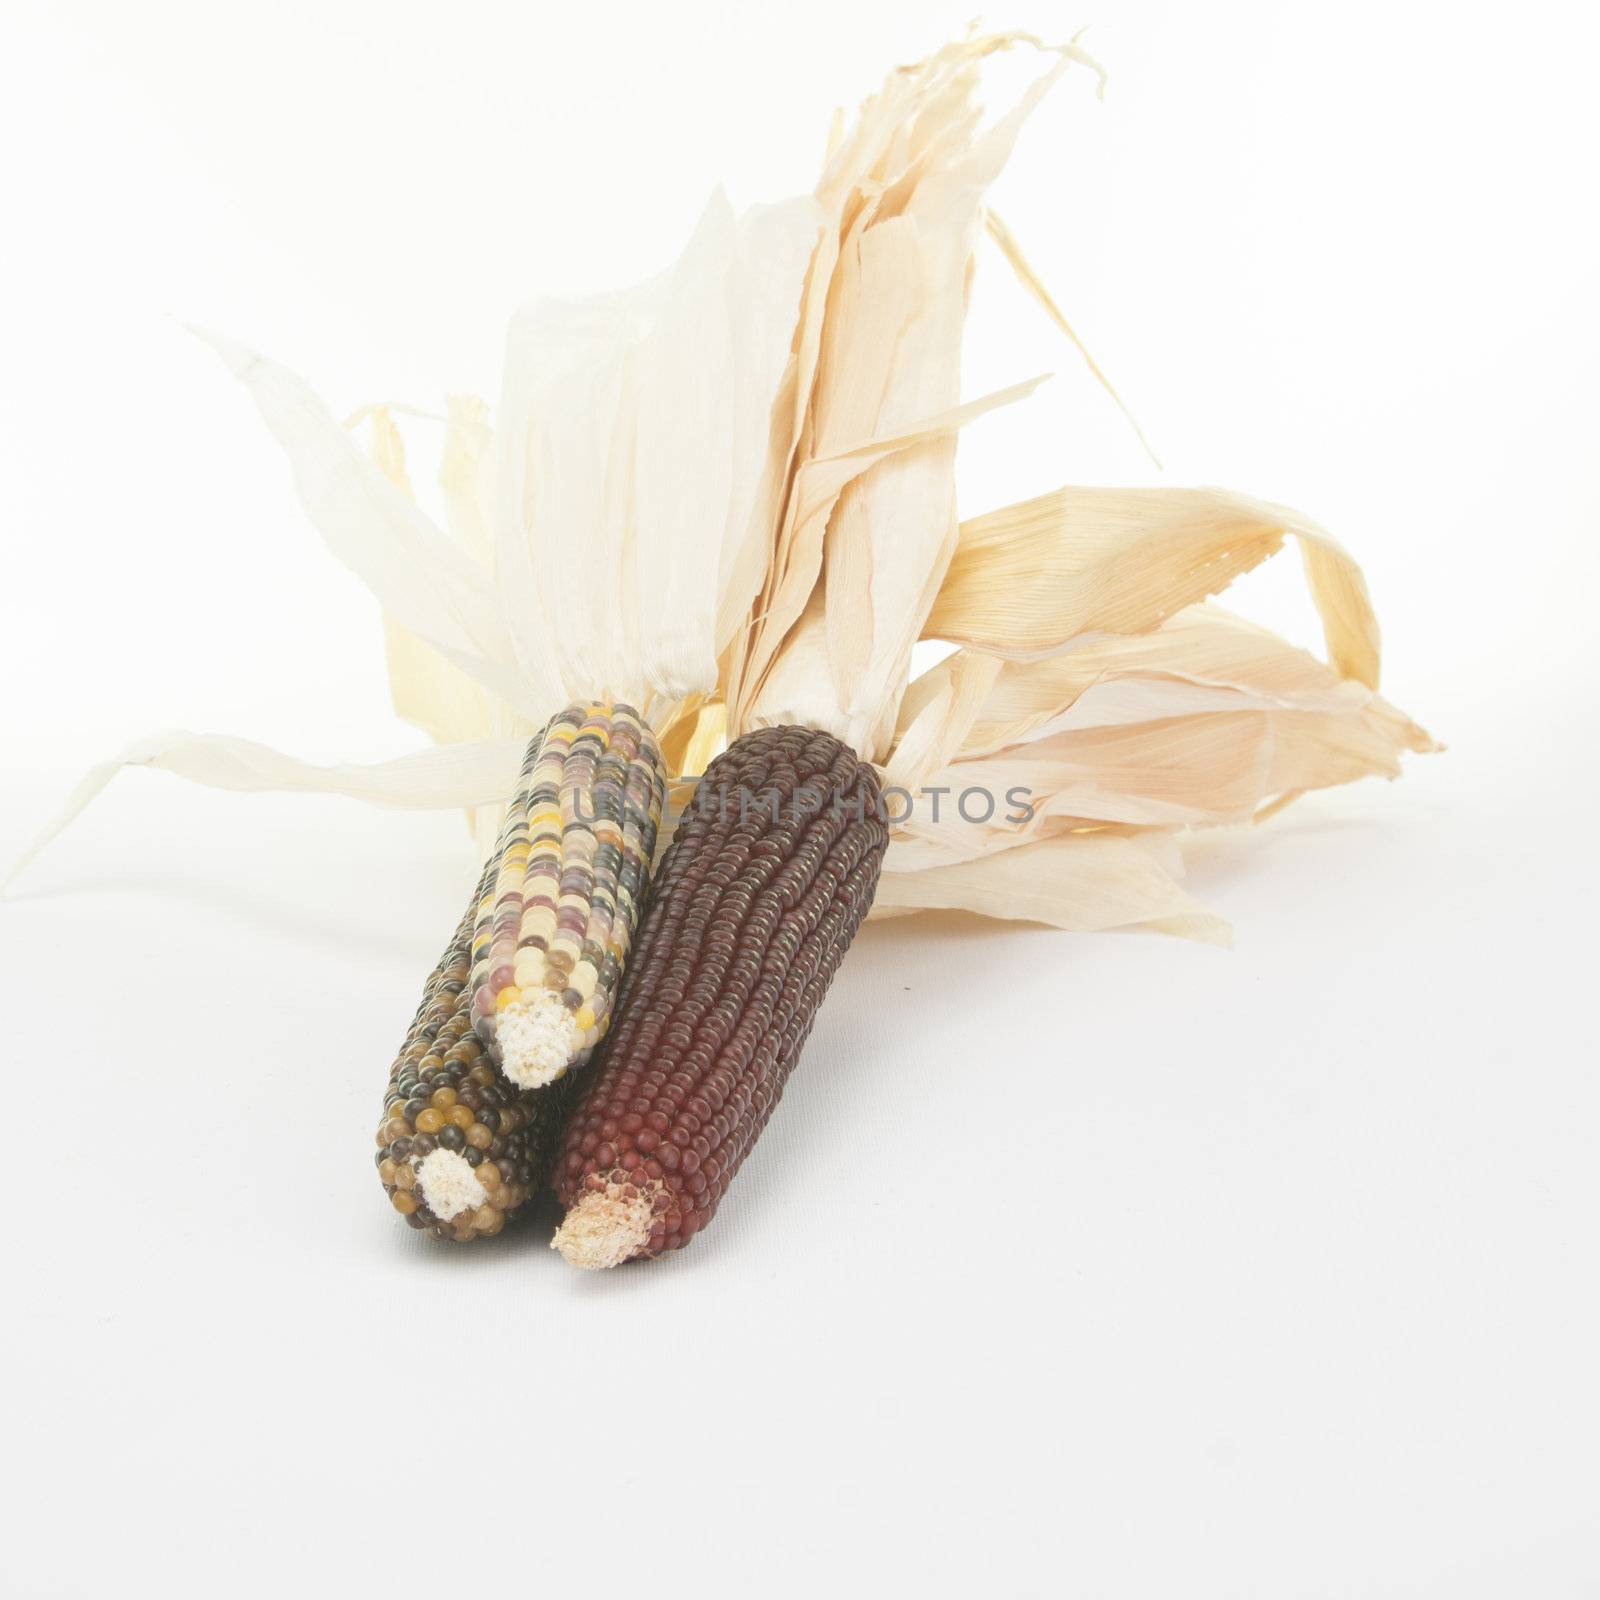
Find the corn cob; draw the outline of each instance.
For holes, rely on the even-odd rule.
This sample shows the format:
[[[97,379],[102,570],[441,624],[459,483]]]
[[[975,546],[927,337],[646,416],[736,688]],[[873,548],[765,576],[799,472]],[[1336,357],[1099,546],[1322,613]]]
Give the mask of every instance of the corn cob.
[[[460,1242],[495,1235],[542,1181],[559,1126],[565,1094],[562,1090],[516,1091],[498,1076],[471,1026],[470,951],[476,901],[461,922],[425,987],[422,1002],[391,1071],[376,1155],[379,1174],[392,1203],[411,1226]],[[479,888],[482,894],[492,885],[499,864],[491,859]]]
[[[526,1089],[548,1084],[586,1060],[604,1031],[646,888],[666,791],[662,761],[653,733],[630,706],[593,701],[561,711],[531,744],[494,853],[499,868],[478,902],[472,945],[471,1002],[474,1027],[496,1065],[513,1085]]]
[[[616,1024],[568,1119],[555,1184],[567,1214],[553,1244],[575,1265],[598,1268],[680,1247],[705,1227],[777,1102],[834,972],[870,905],[889,836],[876,775],[849,747],[827,734],[795,726],[748,733],[711,764],[662,861],[618,1005]]]

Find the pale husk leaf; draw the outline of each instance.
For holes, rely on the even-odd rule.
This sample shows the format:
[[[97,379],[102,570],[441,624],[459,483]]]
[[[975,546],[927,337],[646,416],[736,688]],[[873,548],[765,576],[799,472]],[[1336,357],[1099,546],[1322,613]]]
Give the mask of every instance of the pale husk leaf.
[[[1429,735],[1368,688],[1276,636],[1212,605],[1192,607],[1147,636],[1093,638],[1060,657],[1000,664],[959,745],[943,743],[946,763],[922,782],[950,793],[938,819],[925,803],[894,831],[890,859],[901,871],[1005,851],[1054,827],[1094,823],[1134,829],[1223,824],[1256,817],[1285,797],[1371,775],[1395,777],[1401,753],[1437,749]],[[912,740],[923,771],[930,752],[924,730],[947,727],[939,715],[974,668],[962,651],[918,679],[902,710],[903,738]],[[959,816],[956,796],[1026,796],[1027,805],[1005,801],[989,819],[973,799],[974,822]],[[1007,821],[1032,806],[1030,821]]]
[[[1054,63],[992,127],[983,128],[975,96],[982,59],[1019,43],[1044,49],[1027,34],[968,38],[891,77],[834,145],[817,194],[825,218],[801,308],[783,513],[775,534],[769,579],[747,648],[734,656],[729,691],[734,733],[796,714],[876,758],[887,750],[913,644],[955,546],[954,439],[916,420],[959,410],[960,351],[968,282],[987,189],[1007,158],[1023,121],[1070,63],[1088,60],[1071,45],[1054,50]],[[826,636],[826,674],[799,693],[800,674],[779,672],[778,658],[803,620],[819,617]],[[820,463],[838,463],[852,440],[917,432],[925,436],[845,475],[814,470]],[[827,601],[820,614],[812,604],[819,585]],[[813,641],[801,645],[809,663],[816,660]]]
[[[1314,601],[1322,618],[1329,657],[1343,675],[1377,686],[1379,635],[1364,581],[1353,560],[1320,526],[1291,509],[1216,488],[1067,488],[963,522],[955,559],[924,626],[924,633],[1018,660],[1059,651],[1084,633],[1143,633],[1184,607],[1223,590],[1236,577],[1277,552],[1287,535],[1301,540]]]
[[[384,619],[386,658],[392,701],[397,714],[441,745],[495,738],[530,738],[538,726],[456,667],[429,644],[386,614]],[[486,404],[475,396],[451,396],[438,478],[447,508],[447,529],[456,543],[492,570],[492,484],[489,480],[493,440]],[[387,479],[413,499],[404,441],[389,406],[367,406],[346,424],[367,422],[369,454]],[[493,846],[504,803],[469,808],[467,818],[483,855]]]
[[[1026,920],[1083,932],[1122,929],[1163,932],[1210,944],[1227,945],[1232,937],[1226,920],[1207,912],[1180,887],[1181,857],[1172,838],[1159,834],[1128,838],[1114,833],[1069,834],[1020,846],[984,859],[958,862],[908,872],[887,868],[881,878],[872,916],[879,917],[916,910],[964,910],[1001,920]]]
[[[662,276],[631,291],[583,300],[542,299],[517,315],[510,328],[498,427],[511,443],[501,454],[496,562],[518,660],[528,670],[549,659],[569,691],[666,702],[716,686],[721,581],[750,570],[741,554],[750,539],[771,440],[770,414],[787,366],[802,281],[817,231],[816,206],[809,196],[736,216],[720,190],[711,200],[682,258]]]
[[[1126,723],[1211,710],[1357,710],[1375,701],[1374,692],[1264,628],[1211,603],[1187,607],[1150,632],[1136,635],[1091,634],[1072,641],[1059,654],[1026,660],[1005,660],[972,650],[959,650],[924,673],[910,687],[901,711],[902,739],[925,707],[944,696],[950,677],[971,657],[1001,661],[991,688],[960,743],[944,745],[944,759],[993,753],[1007,745],[1075,727]]]
[[[808,612],[822,625],[823,592],[817,582],[823,571],[823,542],[830,517],[848,485],[882,461],[941,442],[986,413],[1026,398],[1049,375],[1040,375],[880,435],[850,442],[833,453],[808,459],[796,470],[789,507],[802,532],[792,549],[794,579],[775,597],[730,657],[733,664],[726,677],[734,710],[732,720],[738,732],[788,721],[825,729],[849,742],[852,718],[841,700],[834,668],[826,654],[814,658],[812,643],[795,639]],[[783,657],[798,653],[807,663],[798,670]],[[913,609],[917,615],[926,610],[925,604]]]
[[[2,890],[127,766],[159,769],[206,786],[245,792],[299,792],[340,795],[387,807],[405,809],[443,809],[498,804],[511,793],[525,749],[521,739],[451,744],[378,763],[321,765],[305,762],[249,740],[179,730],[152,735],[133,743],[115,759],[94,766],[0,882]]]
[[[488,572],[440,531],[376,463],[368,459],[305,382],[286,369],[219,335],[201,333],[249,390],[267,424],[290,458],[302,504],[336,556],[367,583],[389,614],[492,693],[532,715],[540,705],[512,667],[511,643],[500,601]]]
[[[1161,463],[1138,421],[1067,318],[1030,262],[1009,226],[991,206],[986,209],[987,230],[1020,282],[1079,353],[1088,370],[1120,410],[1154,465],[1160,467]]]

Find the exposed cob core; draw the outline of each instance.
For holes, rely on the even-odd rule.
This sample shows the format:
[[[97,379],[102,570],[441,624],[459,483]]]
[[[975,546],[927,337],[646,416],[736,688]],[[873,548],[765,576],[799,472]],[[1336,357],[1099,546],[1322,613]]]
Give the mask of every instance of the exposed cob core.
[[[644,897],[666,792],[665,772],[653,733],[631,706],[591,701],[559,712],[530,745],[480,897],[472,940],[471,1006],[474,1027],[507,1080],[521,1089],[544,1086],[585,1061],[609,1024],[611,1007]]]
[[[392,1203],[410,1225],[462,1243],[496,1234],[541,1181],[558,1131],[565,1098],[564,1093],[519,1091],[505,1083],[494,1069],[471,1026],[470,944],[477,897],[426,984],[422,1002],[391,1072],[376,1154],[379,1174]],[[491,862],[479,887],[484,893],[496,868]]]
[[[568,1120],[555,1186],[568,1213],[553,1244],[572,1264],[600,1269],[681,1246],[706,1225],[777,1102],[835,971],[872,901],[888,837],[876,773],[830,734],[784,726],[746,734],[711,764],[663,859],[624,985],[613,1031]]]

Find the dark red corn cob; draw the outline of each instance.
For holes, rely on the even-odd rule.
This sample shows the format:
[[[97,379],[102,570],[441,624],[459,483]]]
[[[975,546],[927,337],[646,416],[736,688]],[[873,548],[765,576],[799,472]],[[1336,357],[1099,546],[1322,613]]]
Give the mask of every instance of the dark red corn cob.
[[[544,1182],[567,1099],[565,1083],[538,1090],[517,1090],[497,1072],[473,1026],[471,976],[473,931],[479,900],[493,889],[500,861],[489,861],[477,893],[428,981],[421,1004],[390,1073],[376,1155],[379,1175],[391,1202],[411,1226],[460,1242],[494,1235]]]
[[[834,973],[872,902],[888,837],[876,774],[847,745],[824,733],[793,726],[748,733],[711,764],[661,863],[625,976],[612,1029],[568,1119],[555,1184],[567,1214],[554,1245],[576,1266],[602,1267],[680,1247],[707,1224],[782,1093]]]

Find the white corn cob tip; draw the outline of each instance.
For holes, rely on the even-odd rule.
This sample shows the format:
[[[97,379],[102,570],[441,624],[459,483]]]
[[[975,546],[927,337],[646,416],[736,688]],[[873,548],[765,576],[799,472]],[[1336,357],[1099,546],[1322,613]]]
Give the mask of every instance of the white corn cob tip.
[[[541,1087],[561,1077],[579,1050],[579,1032],[574,1014],[551,992],[537,994],[531,1001],[514,1003],[496,1015],[494,1036],[502,1074],[521,1090]]]
[[[658,1186],[648,1182],[628,1196],[620,1185],[612,1183],[603,1190],[589,1190],[571,1207],[551,1244],[570,1265],[589,1270],[600,1270],[615,1267],[638,1254],[648,1242],[654,1209],[653,1198]]]
[[[416,1167],[417,1182],[421,1195],[429,1210],[442,1221],[448,1221],[465,1211],[474,1210],[486,1203],[489,1195],[472,1167],[460,1153],[436,1147]]]

